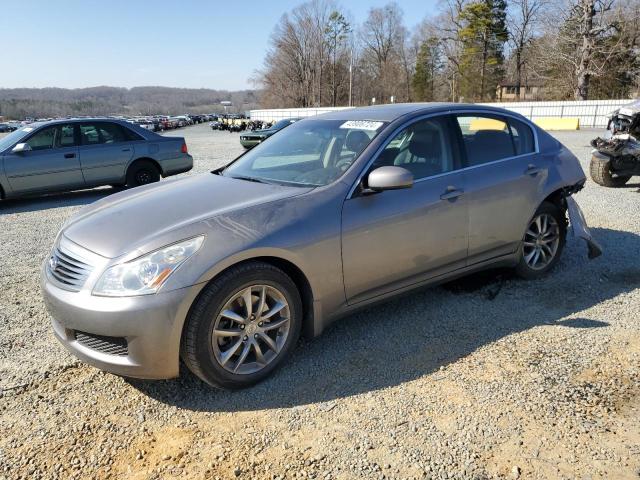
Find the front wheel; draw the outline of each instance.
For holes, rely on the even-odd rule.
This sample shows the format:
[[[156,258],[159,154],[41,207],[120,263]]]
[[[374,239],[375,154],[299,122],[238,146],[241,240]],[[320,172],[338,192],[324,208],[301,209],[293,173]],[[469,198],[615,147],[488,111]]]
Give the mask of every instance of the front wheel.
[[[299,293],[293,281],[281,270],[264,262],[254,262],[234,267],[224,273],[205,288],[194,305],[185,326],[182,339],[182,358],[190,370],[202,380],[215,387],[226,389],[237,389],[250,386],[266,378],[289,356],[300,334],[302,322],[302,304]]]
[[[520,256],[516,271],[519,276],[525,279],[535,279],[544,275],[556,265],[560,258],[565,243],[567,226],[565,214],[557,205],[549,202],[543,202],[537,210],[528,225],[519,251]]]

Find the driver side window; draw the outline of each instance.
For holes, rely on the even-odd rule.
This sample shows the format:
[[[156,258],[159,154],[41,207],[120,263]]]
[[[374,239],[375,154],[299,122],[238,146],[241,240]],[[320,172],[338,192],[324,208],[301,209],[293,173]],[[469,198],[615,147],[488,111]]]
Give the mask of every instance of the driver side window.
[[[26,142],[33,151],[50,149],[54,148],[56,128],[56,126],[50,126],[52,127],[45,128],[37,132],[30,137]]]
[[[452,171],[458,168],[456,164],[452,146],[453,144],[447,117],[436,117],[421,120],[411,125],[396,135],[380,154],[374,162],[373,167],[390,166],[398,166],[409,170],[414,176],[414,181]]]

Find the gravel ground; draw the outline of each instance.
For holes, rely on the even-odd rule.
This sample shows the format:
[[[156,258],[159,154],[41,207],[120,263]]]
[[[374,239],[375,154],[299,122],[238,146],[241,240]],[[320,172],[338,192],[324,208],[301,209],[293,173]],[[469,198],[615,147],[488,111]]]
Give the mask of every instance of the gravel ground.
[[[545,280],[527,282],[514,279],[506,272],[489,272],[405,297],[346,318],[312,341],[301,341],[292,358],[274,377],[251,389],[233,393],[211,390],[186,371],[178,380],[151,382],[129,380],[101,372],[76,361],[53,338],[38,287],[39,269],[62,222],[82,206],[110,193],[110,188],[0,203],[0,420],[0,478],[321,478],[639,478],[640,466],[640,185],[636,178],[624,189],[605,189],[590,182],[576,197],[606,254],[594,261],[586,260],[586,247],[570,237],[560,265]],[[172,133],[185,136],[196,163],[192,174],[209,170],[241,152],[236,133],[212,132],[204,124]],[[586,170],[591,131],[556,134],[581,159]]]

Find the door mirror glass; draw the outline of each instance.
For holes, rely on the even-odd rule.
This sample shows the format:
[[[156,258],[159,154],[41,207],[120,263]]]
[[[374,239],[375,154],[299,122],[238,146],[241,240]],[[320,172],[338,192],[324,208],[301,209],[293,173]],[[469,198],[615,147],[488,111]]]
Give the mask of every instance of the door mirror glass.
[[[13,153],[22,153],[27,152],[32,150],[32,148],[26,143],[18,143],[13,147],[12,152]]]
[[[412,173],[408,170],[402,167],[394,166],[383,166],[372,171],[367,177],[368,189],[375,191],[379,191],[401,189],[412,187],[414,178]]]

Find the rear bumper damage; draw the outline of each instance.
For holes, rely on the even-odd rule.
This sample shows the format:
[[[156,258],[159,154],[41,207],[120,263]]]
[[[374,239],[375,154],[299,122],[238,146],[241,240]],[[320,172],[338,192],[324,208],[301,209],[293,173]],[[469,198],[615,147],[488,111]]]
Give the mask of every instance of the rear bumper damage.
[[[583,240],[586,242],[588,249],[588,258],[593,259],[599,257],[603,251],[601,245],[594,239],[586,222],[582,211],[574,199],[568,194],[565,198],[571,228],[574,236]]]

